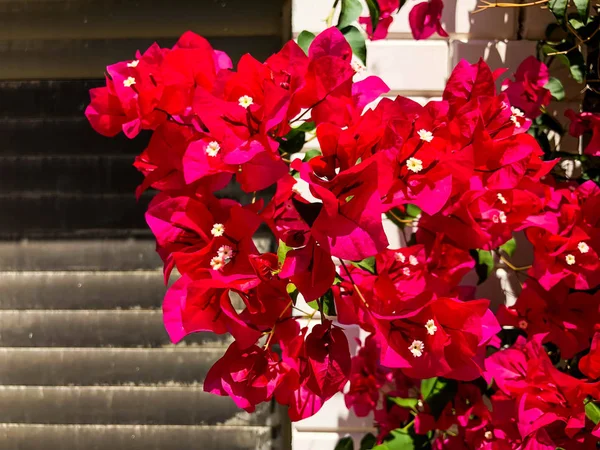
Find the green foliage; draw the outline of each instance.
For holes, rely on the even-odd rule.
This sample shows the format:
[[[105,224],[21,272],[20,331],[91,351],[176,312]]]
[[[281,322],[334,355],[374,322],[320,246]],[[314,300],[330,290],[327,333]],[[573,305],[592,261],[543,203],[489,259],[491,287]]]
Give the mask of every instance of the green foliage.
[[[322,155],[322,154],[319,150],[315,149],[311,149],[311,150],[306,151],[304,155],[303,162],[307,162],[314,158]]]
[[[565,97],[565,93],[564,88],[561,81],[555,77],[551,77],[548,82],[544,87],[550,91],[553,98],[558,101],[562,101]]]
[[[425,402],[429,405],[431,413],[437,418],[439,417],[446,406],[455,396],[457,389],[457,382],[453,380],[448,380],[438,377],[422,380],[421,385],[421,394]]]
[[[374,34],[377,28],[380,16],[380,8],[379,4],[377,0],[366,0],[367,5],[369,10],[369,14],[371,21],[372,29],[372,31]]]
[[[477,250],[473,250],[470,252],[472,257],[475,259],[476,265],[475,269],[477,274],[479,278],[478,283],[479,284],[483,283],[491,274],[494,268],[495,264],[493,255],[491,251],[488,251],[479,249]]]
[[[341,31],[350,45],[354,54],[360,59],[362,63],[366,65],[367,53],[366,43],[364,34],[355,26],[349,26],[341,29]]]
[[[509,257],[512,257],[516,249],[517,245],[516,241],[513,236],[509,241],[508,241],[504,244],[500,246],[500,249],[506,253]]]
[[[346,436],[338,441],[337,445],[336,445],[334,450],[354,450],[354,444],[352,439],[350,436]]]
[[[362,12],[362,3],[358,0],[341,0],[341,10],[337,28],[341,30],[351,25],[358,19]]]
[[[550,0],[548,4],[548,8],[554,15],[558,23],[564,23],[564,21],[568,4],[568,0]]]
[[[585,411],[586,415],[594,424],[598,424],[600,421],[600,404],[591,400],[592,399],[587,399],[585,403]]]
[[[279,266],[281,267],[283,264],[285,260],[286,256],[289,251],[293,249],[293,248],[288,246],[281,240],[279,240],[279,244],[277,252]]]
[[[373,448],[373,450],[414,450],[415,448],[412,436],[405,431],[399,429],[391,432],[391,438],[385,442]]]
[[[375,447],[377,439],[376,438],[372,433],[367,433],[362,439],[360,443],[360,449],[358,450],[370,450],[374,448],[372,447]]]
[[[388,401],[389,400],[395,404],[403,408],[414,410],[416,410],[416,407],[418,403],[418,399],[414,398],[388,397]]]
[[[588,14],[589,8],[589,0],[572,0],[575,5],[579,15],[581,18],[585,18]]]
[[[367,271],[371,273],[372,274],[376,274],[376,271],[375,264],[376,266],[375,257],[370,257],[361,261],[355,262],[351,262],[352,265]]]
[[[333,293],[330,288],[323,296],[316,300],[307,303],[310,307],[316,310],[319,310],[321,304],[323,314],[327,316],[336,316],[336,312],[334,298]]]
[[[308,56],[308,50],[312,42],[315,38],[316,36],[312,33],[308,31],[304,30],[299,35],[297,40],[298,44],[304,51]]]

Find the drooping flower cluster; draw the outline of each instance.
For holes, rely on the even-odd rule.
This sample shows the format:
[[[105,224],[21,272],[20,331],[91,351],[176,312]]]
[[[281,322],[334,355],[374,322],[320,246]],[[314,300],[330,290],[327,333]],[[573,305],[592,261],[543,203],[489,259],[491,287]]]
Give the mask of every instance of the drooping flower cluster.
[[[507,443],[546,439],[549,412],[558,402],[563,410],[552,415],[568,425],[566,435],[585,441],[590,437],[569,432],[569,420],[581,420],[582,397],[598,398],[592,384],[576,381],[573,391],[556,393],[557,369],[549,368],[538,378],[539,367],[525,368],[525,361],[543,359],[541,341],[557,345],[566,359],[588,348],[594,334],[600,300],[597,294],[572,291],[596,289],[600,282],[600,190],[593,182],[557,184],[548,176],[556,162],[546,161],[535,139],[525,132],[545,98],[543,80],[519,72],[505,92],[497,93],[497,76],[485,63],[460,62],[450,77],[442,100],[421,105],[407,98],[384,99],[366,108],[389,88],[373,75],[356,82],[351,47],[335,27],[318,35],[306,53],[293,41],[263,63],[246,54],[233,71],[230,59],[193,33],[186,33],[171,50],[153,46],[134,60],[108,66],[106,87],[95,89],[86,113],[94,129],[110,137],[121,131],[133,138],[142,130],[152,130],[151,142],[134,164],[146,176],[137,194],[151,187],[158,191],[145,214],[164,264],[165,282],[175,269],[180,276],[168,289],[163,306],[165,327],[174,343],[191,333],[206,331],[232,336],[233,344],[207,374],[205,390],[232,398],[238,406],[252,412],[259,403],[274,399],[288,408],[292,421],[309,417],[351,380],[346,402],[361,416],[375,410],[380,429],[389,431],[410,417],[401,404],[381,407],[381,387],[394,381],[396,396],[413,398],[424,380],[441,377],[457,386],[455,408],[433,413],[427,394],[419,398],[417,433],[454,427],[474,433],[477,443],[501,438]],[[472,254],[494,254],[522,230],[535,251],[526,286],[516,304],[494,315],[487,300],[475,298],[473,287],[461,284],[479,261]],[[506,427],[485,412],[481,392],[471,381],[492,375],[500,388],[495,399],[517,405],[517,423],[508,420]],[[521,352],[523,388],[503,383],[490,367],[511,352]],[[531,339],[485,360],[489,347],[499,347],[500,325],[515,326]],[[406,247],[390,249],[383,226],[383,214],[412,234]],[[344,326],[357,325],[370,334],[365,347],[353,361]],[[279,244],[278,253],[260,252],[253,239],[258,230],[267,230]],[[317,156],[296,156],[308,133],[313,133],[321,148]],[[295,313],[299,295],[316,308],[310,324]],[[581,364],[590,373],[599,374],[597,345]],[[246,204],[227,198],[234,182],[253,199]],[[521,427],[532,410],[542,418],[539,426]],[[548,398],[535,399],[528,389],[548,389]],[[514,104],[524,96],[533,103]]]

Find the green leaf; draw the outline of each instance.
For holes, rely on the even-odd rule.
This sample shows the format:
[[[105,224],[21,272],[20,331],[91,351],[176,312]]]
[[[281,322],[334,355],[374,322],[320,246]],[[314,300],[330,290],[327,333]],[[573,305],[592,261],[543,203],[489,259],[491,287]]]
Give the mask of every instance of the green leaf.
[[[351,439],[350,435],[339,440],[334,450],[354,450],[354,444],[352,438]]]
[[[509,257],[512,257],[516,249],[517,245],[516,241],[513,236],[509,241],[508,241],[504,244],[500,246],[500,249],[504,251]]]
[[[377,0],[366,0],[367,5],[369,10],[369,14],[371,21],[372,28],[372,32],[375,33],[379,22],[380,14],[380,8],[379,4]]]
[[[279,244],[277,252],[279,266],[281,267],[283,264],[285,260],[286,256],[289,251],[293,249],[293,248],[288,246],[281,240],[279,240]]]
[[[362,63],[366,65],[367,51],[365,37],[359,29],[354,26],[349,26],[341,30],[341,31],[350,45],[354,54],[360,59]]]
[[[411,409],[412,410],[416,409],[416,407],[418,403],[418,399],[414,398],[387,397],[389,398],[388,399],[397,405],[403,408]]]
[[[421,381],[421,394],[424,400],[429,406],[431,413],[437,418],[441,415],[448,403],[454,398],[457,388],[457,383],[452,380],[447,380],[440,378],[432,378]]]
[[[476,265],[475,269],[477,274],[479,277],[478,285],[482,283],[489,277],[493,270],[495,265],[493,256],[491,252],[489,251],[479,249],[470,252],[476,261]]]
[[[315,39],[316,35],[308,31],[304,30],[298,35],[298,39],[297,40],[298,44],[302,49],[308,56],[308,51],[310,46],[312,42]]]
[[[564,130],[560,122],[554,117],[549,114],[545,113],[536,118],[536,123],[543,129],[547,129],[559,134],[562,135],[564,134]]]
[[[316,126],[315,122],[311,121],[305,121],[307,122],[303,122],[298,126],[292,129],[300,131],[305,132],[310,132],[315,130]]]
[[[292,283],[288,283],[286,287],[286,291],[290,296],[292,300],[294,303],[295,304],[297,297],[299,293],[296,286]]]
[[[544,87],[550,91],[552,96],[558,101],[564,100],[565,94],[564,88],[560,80],[554,77],[551,77],[548,82]]]
[[[319,310],[319,303],[323,304],[322,305],[322,312],[327,316],[337,316],[335,305],[333,293],[330,288],[323,296],[316,300],[307,303],[310,307],[316,310]]]
[[[307,162],[316,157],[321,156],[322,153],[318,150],[316,149],[313,149],[306,151],[303,160],[303,162]]]
[[[585,60],[582,54],[579,50],[573,50],[566,54],[568,59],[570,72],[572,77],[578,82],[580,83],[584,82],[586,70]]]
[[[573,0],[574,3],[581,18],[586,18],[588,14],[589,8],[589,0]]]
[[[421,393],[423,400],[428,401],[433,396],[437,394],[444,388],[446,384],[445,380],[436,377],[428,379],[423,379],[421,382]]]
[[[406,206],[406,210],[408,215],[413,218],[416,218],[422,211],[418,206],[411,204],[407,204]]]
[[[403,431],[399,429],[391,431],[391,439],[373,448],[373,450],[414,450],[415,448],[412,436]]]
[[[284,138],[279,139],[280,149],[290,154],[296,153],[300,151],[304,146],[306,139],[306,133],[299,128],[296,128],[289,131]]]
[[[355,262],[350,261],[352,265],[367,271],[371,273],[372,274],[376,274],[375,263],[375,257],[370,257],[361,261]]]
[[[594,424],[598,424],[600,421],[600,405],[590,400],[585,403],[585,411],[586,415]]]
[[[362,439],[360,443],[360,449],[358,450],[371,450],[375,446],[377,441],[376,437],[371,433],[367,433]]]
[[[337,26],[338,29],[343,29],[353,24],[360,16],[362,12],[362,3],[358,0],[342,0],[341,7],[341,11],[339,19]]]
[[[550,0],[548,4],[548,8],[554,15],[558,23],[564,23],[564,20],[568,4],[568,0]]]

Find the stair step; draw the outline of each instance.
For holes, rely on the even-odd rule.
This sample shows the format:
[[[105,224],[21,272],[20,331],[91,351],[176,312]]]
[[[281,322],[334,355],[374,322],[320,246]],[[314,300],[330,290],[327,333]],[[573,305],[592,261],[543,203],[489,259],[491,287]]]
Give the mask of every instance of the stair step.
[[[190,450],[194,449],[211,450],[272,450],[271,438],[272,428],[265,426],[230,426],[221,425],[216,427],[197,425],[182,426],[174,425],[51,425],[29,424],[0,424],[0,450],[38,450],[42,448],[56,450],[113,450],[117,449],[136,450]]]
[[[154,42],[155,38],[137,38],[107,39],[102,37],[97,39],[54,39],[50,38],[38,39],[0,39],[0,79],[9,80],[44,79],[97,79],[102,77],[106,66],[116,62],[132,59],[138,49],[145,50]],[[227,52],[235,62],[244,54],[248,52],[261,61],[281,49],[281,35],[239,36],[214,37],[209,39],[213,47]],[[36,105],[32,103],[31,108],[4,104],[3,108],[6,112],[13,107],[23,115],[35,115]],[[172,47],[176,41],[176,37],[168,37],[157,40],[162,47]]]
[[[152,195],[145,195],[137,202],[133,193],[119,194],[97,194],[89,195],[66,193],[15,193],[3,192],[0,196],[0,208],[3,212],[0,222],[0,233],[19,233],[26,238],[30,232],[61,232],[77,229],[118,229],[145,228],[144,214]]]
[[[162,267],[162,262],[155,251],[155,242],[151,240],[118,239],[120,240],[77,240],[63,241],[41,240],[32,241],[24,240],[15,242],[9,241],[0,241],[0,270],[8,271],[23,270],[47,270],[56,271],[65,270],[69,271],[90,270],[129,270],[144,269],[156,270]]]
[[[0,109],[0,116],[14,117],[21,115],[27,115],[31,113],[35,116],[67,116],[71,115],[82,116],[85,109],[90,100],[89,89],[104,85],[103,73],[99,73],[95,79],[89,80],[29,80],[23,81],[9,80],[0,82],[0,101],[3,105]]]
[[[5,39],[34,38],[63,38],[76,39],[83,38],[177,36],[187,29],[200,29],[205,36],[250,36],[258,34],[268,34],[279,35],[281,31],[281,0],[264,0],[250,3],[244,0],[229,0],[220,4],[216,2],[211,6],[188,0],[181,0],[172,3],[160,2],[144,4],[143,14],[140,14],[140,4],[111,0],[95,1],[91,0],[72,2],[65,0],[42,1],[4,0],[0,4],[0,38]]]
[[[141,153],[147,145],[151,132],[143,132],[133,140],[126,138],[122,133],[110,139],[95,132],[81,111],[75,117],[10,117],[0,118],[0,154],[7,156],[14,155],[44,155],[67,154],[85,155],[90,154],[125,154],[134,156]],[[76,107],[80,108],[89,103],[89,96]],[[14,95],[20,95],[19,91]]]
[[[143,180],[143,176],[132,165],[134,157],[130,155],[97,155],[75,156],[71,155],[33,156],[0,156],[0,192],[7,192],[24,191],[28,193],[43,192],[97,194],[120,193],[133,193],[135,189]],[[130,202],[134,203],[133,196],[129,195]]]
[[[218,396],[203,392],[202,387],[139,387],[117,386],[92,387],[0,386],[0,401],[3,406],[0,410],[0,423],[62,424],[154,424],[177,425],[221,424],[240,425],[265,425],[269,418],[270,404],[259,405],[256,413],[250,414],[239,410],[230,398]]]
[[[0,272],[0,309],[133,309],[140,308],[145,309],[160,308],[166,288],[162,270],[144,270],[142,271],[116,271],[106,272],[84,271],[66,271]]]
[[[224,348],[179,348],[148,349],[68,348],[0,348],[0,384],[9,385],[60,386],[77,385],[88,386],[107,385],[194,384],[202,382],[210,368],[224,353]],[[43,370],[32,370],[32,367],[43,367]]]
[[[9,311],[0,311],[0,347],[153,347],[172,346],[162,323],[162,311],[150,310],[121,310],[105,311],[45,310]],[[183,345],[221,346],[230,343],[229,335],[216,335],[210,332],[201,332],[185,337]]]

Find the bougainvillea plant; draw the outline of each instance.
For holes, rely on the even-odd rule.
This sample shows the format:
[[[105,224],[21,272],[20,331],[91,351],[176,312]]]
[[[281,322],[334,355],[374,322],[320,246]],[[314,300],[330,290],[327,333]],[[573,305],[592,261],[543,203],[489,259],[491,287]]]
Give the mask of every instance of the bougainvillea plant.
[[[460,62],[451,74],[441,100],[422,105],[403,97],[377,99],[389,91],[383,79],[364,76],[353,58],[352,35],[344,22],[298,44],[292,40],[264,62],[243,55],[234,71],[230,58],[194,33],[186,32],[172,49],[155,45],[131,59],[107,67],[105,87],[93,89],[86,114],[93,128],[103,135],[153,133],[148,146],[133,164],[146,177],[136,192],[157,191],[145,215],[164,265],[165,282],[176,276],[163,302],[164,324],[174,343],[200,330],[231,336],[232,344],[206,375],[204,390],[231,398],[239,407],[252,412],[258,404],[274,400],[287,407],[293,421],[313,416],[335,394],[346,390],[346,403],[359,417],[374,413],[379,436],[367,435],[360,446],[365,449],[594,449],[600,437],[600,188],[594,180],[565,180],[552,174],[559,159],[549,158],[529,131],[552,95],[544,63],[527,59],[499,91],[497,84],[502,71],[493,71],[483,62]],[[467,275],[476,270],[483,280],[498,263],[524,278],[517,302],[491,311],[489,301],[478,297]],[[511,260],[517,234],[532,247],[532,266],[518,268]],[[391,248],[382,223],[387,216],[405,239],[401,248]],[[346,330],[359,326],[368,335],[353,358]],[[274,252],[260,252],[252,237],[267,231],[278,245]],[[379,20],[364,24],[374,36],[386,10],[379,1]],[[599,118],[592,114],[573,121],[583,130]],[[234,185],[246,193],[244,203],[228,198]],[[320,150],[301,152],[307,140],[317,139]]]

